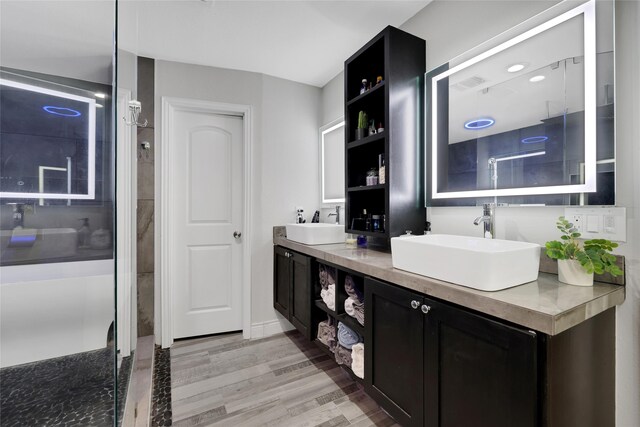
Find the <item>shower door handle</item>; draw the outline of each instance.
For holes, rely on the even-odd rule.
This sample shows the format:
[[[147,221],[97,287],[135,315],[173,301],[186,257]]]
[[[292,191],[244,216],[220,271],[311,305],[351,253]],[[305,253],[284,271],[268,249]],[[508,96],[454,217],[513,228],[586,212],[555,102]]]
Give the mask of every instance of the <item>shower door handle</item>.
[[[242,235],[242,233],[238,231],[234,231],[233,236],[236,239],[240,239]]]

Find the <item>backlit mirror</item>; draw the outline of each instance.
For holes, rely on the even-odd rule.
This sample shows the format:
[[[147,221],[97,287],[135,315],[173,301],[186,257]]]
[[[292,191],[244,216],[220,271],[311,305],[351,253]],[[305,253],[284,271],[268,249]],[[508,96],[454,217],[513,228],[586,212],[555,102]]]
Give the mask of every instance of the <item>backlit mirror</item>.
[[[52,199],[93,199],[95,194],[96,101],[93,95],[81,90],[32,79],[30,83],[25,83],[25,77],[9,73],[2,73],[8,78],[0,78],[0,100],[2,139],[1,143],[2,157],[0,188],[0,197],[23,199],[43,198]]]
[[[430,169],[429,198],[431,205],[474,204],[497,199],[501,203],[562,205],[579,204],[614,205],[615,161],[614,128],[612,2],[596,2],[592,0],[573,8],[564,4],[535,17],[496,39],[428,73],[426,81],[428,108],[427,126],[428,152]]]
[[[344,120],[341,118],[320,128],[320,162],[322,203],[343,203],[345,199],[344,157],[345,151]]]

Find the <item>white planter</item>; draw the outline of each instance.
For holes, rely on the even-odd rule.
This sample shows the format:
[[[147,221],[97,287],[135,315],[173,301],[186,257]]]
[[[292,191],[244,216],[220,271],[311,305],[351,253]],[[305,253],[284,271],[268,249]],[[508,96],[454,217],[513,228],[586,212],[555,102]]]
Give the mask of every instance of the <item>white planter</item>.
[[[593,273],[588,274],[577,260],[558,260],[558,271],[559,281],[567,284],[579,286],[593,286]]]

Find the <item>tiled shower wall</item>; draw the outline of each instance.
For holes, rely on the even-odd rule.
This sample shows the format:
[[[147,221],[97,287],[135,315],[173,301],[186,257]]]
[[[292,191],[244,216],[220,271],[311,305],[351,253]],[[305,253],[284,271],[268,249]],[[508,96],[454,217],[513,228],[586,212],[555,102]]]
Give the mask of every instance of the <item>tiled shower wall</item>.
[[[138,99],[142,105],[142,110],[139,121],[149,120],[147,127],[138,127],[137,132],[137,272],[137,315],[138,323],[137,327],[138,337],[154,335],[154,152],[155,148],[154,139],[154,60],[150,58],[138,57],[138,76],[137,89]],[[145,143],[149,143],[149,148],[144,148]]]

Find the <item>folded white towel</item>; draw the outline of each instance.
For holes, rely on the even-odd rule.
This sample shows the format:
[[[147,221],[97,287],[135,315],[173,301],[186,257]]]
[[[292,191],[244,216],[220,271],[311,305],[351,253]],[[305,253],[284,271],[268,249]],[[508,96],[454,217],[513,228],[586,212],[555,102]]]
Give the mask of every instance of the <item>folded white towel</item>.
[[[320,295],[322,299],[325,303],[329,309],[335,311],[335,284],[333,285],[329,285],[327,289],[322,289]]]
[[[352,346],[352,360],[351,369],[355,375],[362,379],[364,378],[364,343],[359,343]]]
[[[354,302],[354,299],[350,297],[348,297],[345,301],[344,305],[345,309],[345,312],[349,315],[353,317],[355,317],[355,310],[353,306]]]

